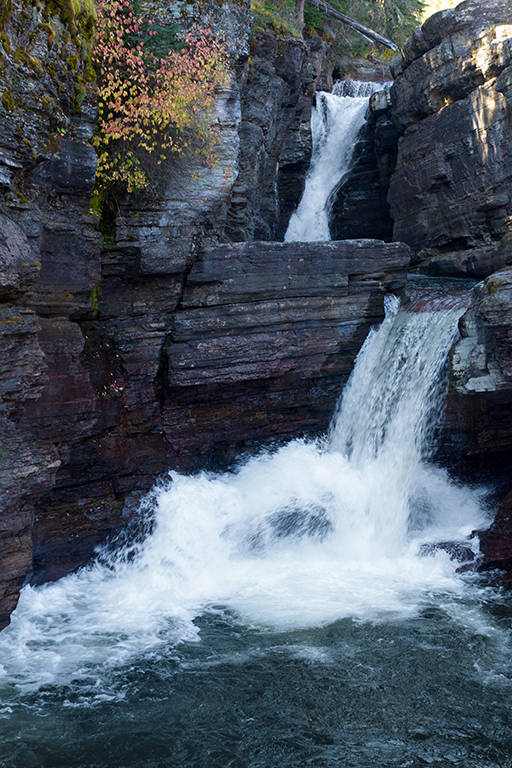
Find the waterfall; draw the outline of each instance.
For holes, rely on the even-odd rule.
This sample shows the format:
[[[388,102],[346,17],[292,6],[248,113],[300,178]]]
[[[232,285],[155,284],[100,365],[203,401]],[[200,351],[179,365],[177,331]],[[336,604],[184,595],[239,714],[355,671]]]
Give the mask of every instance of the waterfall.
[[[326,439],[315,441],[296,440],[281,449],[253,458],[231,473],[188,476],[173,473],[172,480],[157,487],[147,499],[145,513],[153,509],[154,518],[145,540],[103,555],[95,565],[42,588],[25,588],[10,626],[0,636],[0,680],[13,680],[28,689],[74,676],[97,681],[99,667],[110,668],[157,647],[198,639],[197,617],[216,606],[228,610],[242,623],[280,629],[321,626],[344,617],[375,620],[386,615],[408,616],[419,610],[424,597],[436,592],[459,592],[463,587],[446,552],[420,556],[422,544],[463,538],[484,521],[478,493],[453,484],[444,471],[425,463],[432,412],[439,412],[440,374],[455,336],[460,309],[405,314],[390,298],[387,317],[378,330],[372,331],[358,358]]]
[[[350,169],[356,138],[367,119],[369,96],[375,91],[383,88],[383,84],[371,83],[360,83],[350,80],[337,82],[332,93],[320,92],[316,93],[316,103],[312,111],[311,123],[312,141],[312,156],[302,198],[296,211],[292,215],[284,238],[286,242],[306,242],[330,240],[329,223],[330,202],[334,191],[338,188]]]

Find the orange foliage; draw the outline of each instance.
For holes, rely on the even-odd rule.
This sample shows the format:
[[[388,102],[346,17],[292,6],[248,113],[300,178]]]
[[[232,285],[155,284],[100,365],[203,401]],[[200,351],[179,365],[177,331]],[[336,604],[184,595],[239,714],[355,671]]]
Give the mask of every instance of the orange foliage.
[[[151,20],[143,31],[140,19],[134,14],[130,0],[101,0],[98,4],[98,25],[93,57],[98,74],[99,118],[94,144],[98,155],[98,186],[104,189],[115,188],[136,192],[148,187],[150,170],[173,154],[191,153],[209,166],[216,164],[215,147],[218,137],[213,127],[215,92],[227,79],[225,46],[207,29],[196,28],[184,38],[185,46],[179,51],[172,50],[163,58],[158,58],[144,46],[144,35],[148,38],[154,33]]]

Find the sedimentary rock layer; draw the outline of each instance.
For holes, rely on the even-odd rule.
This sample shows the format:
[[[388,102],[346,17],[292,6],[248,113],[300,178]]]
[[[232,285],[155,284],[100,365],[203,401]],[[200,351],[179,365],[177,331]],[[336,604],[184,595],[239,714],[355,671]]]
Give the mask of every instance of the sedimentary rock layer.
[[[512,223],[512,134],[510,81],[512,76],[512,3],[501,0],[488,0],[484,3],[468,0],[454,9],[435,14],[419,29],[392,66],[396,79],[392,90],[394,122],[403,133],[399,143],[397,169],[392,178],[388,197],[394,222],[394,238],[408,243],[413,249],[415,263],[422,262],[422,271],[436,275],[470,276],[481,278],[512,262],[510,239]]]
[[[191,270],[166,343],[164,427],[172,464],[201,466],[209,460],[229,460],[243,447],[259,441],[311,433],[326,428],[338,395],[370,326],[382,318],[384,292],[403,288],[410,254],[405,245],[362,240],[322,243],[248,243],[207,247]]]
[[[448,407],[444,441],[446,445],[473,454],[482,454],[508,450],[512,445],[512,268],[508,267],[492,275],[474,287],[471,306],[460,322],[461,338],[452,349],[450,371],[451,386],[448,398]],[[497,453],[496,462],[501,461]]]

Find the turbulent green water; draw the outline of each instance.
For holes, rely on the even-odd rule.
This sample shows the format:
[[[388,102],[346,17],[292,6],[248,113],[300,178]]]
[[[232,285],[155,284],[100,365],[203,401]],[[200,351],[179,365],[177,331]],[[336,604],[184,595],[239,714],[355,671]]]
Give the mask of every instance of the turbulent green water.
[[[509,766],[512,754],[510,628],[512,614],[510,602],[487,593],[477,602],[430,596],[415,618],[359,623],[347,618],[324,628],[284,633],[264,632],[242,626],[228,616],[213,612],[198,618],[202,641],[145,655],[108,672],[108,694],[97,695],[92,682],[47,687],[32,696],[16,697],[2,711],[0,765],[11,768],[68,767],[181,766],[204,768],[267,768],[271,766],[436,766]]]

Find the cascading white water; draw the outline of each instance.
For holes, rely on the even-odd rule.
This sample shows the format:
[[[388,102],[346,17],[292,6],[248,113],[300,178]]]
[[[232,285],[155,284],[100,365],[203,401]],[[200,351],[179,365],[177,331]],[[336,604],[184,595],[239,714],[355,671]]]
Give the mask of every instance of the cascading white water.
[[[444,471],[422,463],[430,413],[437,402],[439,374],[456,332],[459,310],[406,314],[393,306],[382,326],[371,334],[361,353],[326,440],[316,442],[294,441],[282,449],[253,458],[234,473],[178,476],[152,494],[156,504],[154,529],[144,542],[131,548],[129,558],[122,550],[81,572],[39,589],[25,588],[11,626],[0,635],[0,682],[25,688],[76,677],[98,687],[99,670],[118,665],[143,652],[197,638],[196,618],[205,610],[224,605],[246,624],[285,629],[320,626],[346,616],[372,620],[413,614],[419,610],[424,596],[434,592],[458,594],[466,589],[445,552],[419,557],[421,543],[464,537],[484,521],[478,493],[453,485]]]
[[[399,300],[393,296],[386,298],[388,305],[387,317],[378,331],[371,331],[359,356],[358,362],[333,418],[330,429],[330,447],[350,458],[351,465],[367,478],[369,507],[364,513],[378,525],[378,544],[389,552],[398,552],[403,545],[411,515],[411,497],[420,491],[412,487],[421,477],[421,461],[429,447],[428,428],[431,424],[430,413],[441,410],[442,391],[439,386],[440,367],[444,364],[447,352],[454,340],[460,309],[455,308],[437,312],[398,313]]]
[[[374,83],[360,83],[349,81],[350,87],[342,90],[347,81],[343,81],[340,85],[336,84],[333,93],[320,92],[316,93],[316,103],[312,111],[311,123],[312,141],[312,156],[302,198],[296,211],[292,214],[285,236],[285,242],[297,242],[330,241],[329,222],[329,203],[332,194],[349,171],[357,136],[367,119],[369,95],[384,86]]]

